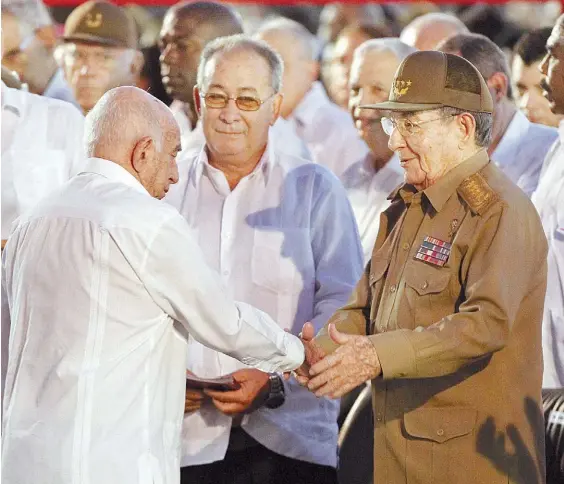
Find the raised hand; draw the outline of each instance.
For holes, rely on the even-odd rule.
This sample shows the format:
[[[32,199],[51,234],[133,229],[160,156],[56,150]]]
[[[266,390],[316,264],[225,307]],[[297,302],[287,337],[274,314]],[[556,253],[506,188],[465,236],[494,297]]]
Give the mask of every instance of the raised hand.
[[[375,378],[381,374],[381,368],[376,349],[367,336],[349,335],[338,331],[334,325],[329,324],[329,334],[333,341],[340,345],[336,351],[314,364],[310,369],[310,380],[307,387],[318,396],[326,396],[332,398],[338,398],[347,393],[354,388],[368,380]]]
[[[294,375],[299,384],[303,386],[306,386],[310,378],[310,374],[309,373],[310,367],[326,356],[325,351],[315,343],[314,338],[315,334],[315,330],[313,326],[309,321],[303,325],[302,331],[299,335],[304,345],[305,353],[305,357],[303,365],[294,371]]]

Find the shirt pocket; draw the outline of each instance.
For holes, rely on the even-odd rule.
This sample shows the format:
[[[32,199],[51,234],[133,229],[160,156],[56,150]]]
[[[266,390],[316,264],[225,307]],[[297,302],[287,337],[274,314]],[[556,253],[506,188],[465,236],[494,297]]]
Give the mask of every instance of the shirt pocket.
[[[476,409],[468,407],[447,407],[445,408],[420,408],[405,414],[403,418],[403,430],[406,440],[406,462],[409,476],[417,477],[417,482],[432,482],[436,484],[447,483],[471,483],[475,482],[473,475],[476,463],[475,438],[475,430],[478,419],[478,413]]]
[[[432,267],[422,263],[409,265],[406,267],[404,276],[405,284],[405,297],[411,313],[413,315],[415,326],[422,326],[427,327],[439,321],[444,317],[454,312],[454,306],[455,302],[451,291],[450,284],[451,275],[449,269],[438,268]]]
[[[370,322],[371,326],[369,334],[374,334],[374,327],[379,303],[378,298],[385,280],[385,276],[391,260],[387,254],[375,254],[371,260],[371,265],[369,277],[369,281],[371,302],[371,307]]]

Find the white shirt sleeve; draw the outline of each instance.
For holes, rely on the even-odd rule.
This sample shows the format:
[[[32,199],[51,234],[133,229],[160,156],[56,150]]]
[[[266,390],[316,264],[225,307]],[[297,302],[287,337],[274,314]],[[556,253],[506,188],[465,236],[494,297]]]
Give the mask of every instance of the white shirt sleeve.
[[[316,199],[313,204],[312,213],[312,246],[316,269],[316,288],[314,304],[314,317],[312,322],[318,331],[334,313],[334,312],[345,304],[361,276],[363,271],[363,253],[357,226],[354,216],[343,185],[332,175],[321,179]]]
[[[204,256],[184,219],[177,214],[163,223],[147,250],[147,259],[142,268],[140,276],[150,294],[163,311],[182,324],[195,339],[204,345],[233,357],[248,365],[267,372],[293,370],[302,364],[304,357],[304,349],[299,339],[284,331],[265,313],[247,304],[230,300],[223,289],[218,275],[206,265]]]

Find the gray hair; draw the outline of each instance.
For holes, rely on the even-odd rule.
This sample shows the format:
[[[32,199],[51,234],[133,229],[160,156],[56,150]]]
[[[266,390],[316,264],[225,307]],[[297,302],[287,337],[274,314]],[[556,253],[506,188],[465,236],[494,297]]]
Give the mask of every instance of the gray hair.
[[[438,46],[438,50],[445,52],[460,52],[461,56],[469,61],[475,66],[486,81],[493,75],[498,72],[503,73],[508,80],[507,96],[511,101],[513,98],[510,71],[507,58],[501,49],[493,42],[485,36],[478,34],[467,33],[465,34],[458,34],[448,39]]]
[[[320,43],[316,36],[309,32],[305,26],[293,20],[283,17],[279,17],[268,20],[259,26],[255,34],[256,35],[266,34],[270,33],[275,34],[284,34],[292,36],[293,40],[298,42],[300,49],[300,54],[304,54],[304,57],[309,60],[318,61],[320,54]]]
[[[95,156],[97,148],[117,146],[129,140],[134,142],[145,136],[150,136],[155,144],[157,151],[161,151],[164,131],[162,110],[168,108],[163,104],[161,109],[155,109],[152,104],[143,100],[135,99],[123,89],[136,90],[138,88],[128,87],[113,89],[104,94],[85,118],[84,137],[85,150],[88,157]]]
[[[272,49],[266,42],[254,39],[242,34],[219,38],[207,44],[201,55],[197,76],[197,83],[200,90],[203,89],[205,81],[205,68],[210,59],[217,54],[226,53],[242,50],[247,50],[255,53],[266,61],[270,69],[271,75],[271,86],[276,93],[280,92],[282,87],[283,71],[284,67],[283,62],[279,54]]]
[[[397,38],[379,38],[377,39],[373,39],[366,41],[357,48],[354,53],[354,57],[355,61],[368,54],[374,52],[392,52],[400,63],[409,55],[417,51],[416,47],[409,46]]]
[[[402,40],[402,36],[411,28],[420,28],[430,26],[436,24],[449,25],[453,27],[456,31],[461,33],[465,32],[469,32],[468,27],[457,17],[452,14],[443,12],[431,12],[419,16],[412,20],[409,24],[405,26],[400,37]]]
[[[465,113],[472,115],[475,120],[476,125],[475,140],[476,145],[484,148],[489,146],[492,140],[493,116],[491,113],[467,111],[451,107],[443,107],[438,110],[441,117],[456,116]]]

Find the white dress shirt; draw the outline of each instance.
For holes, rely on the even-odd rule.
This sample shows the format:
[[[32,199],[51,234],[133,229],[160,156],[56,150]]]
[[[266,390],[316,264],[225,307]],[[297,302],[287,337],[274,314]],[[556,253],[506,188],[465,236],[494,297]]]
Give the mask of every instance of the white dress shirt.
[[[170,108],[174,116],[180,127],[182,152],[179,155],[179,159],[192,157],[191,153],[195,151],[199,152],[204,146],[206,142],[201,122],[198,120],[194,128],[183,109],[183,105],[178,101],[173,101]],[[276,141],[278,150],[286,154],[308,160],[312,159],[310,152],[303,140],[296,134],[291,123],[284,119],[279,117],[269,131]]]
[[[32,207],[51,191],[57,188],[82,169],[85,161],[83,146],[84,117],[75,107],[68,103],[9,88],[3,82],[1,86],[2,100],[2,124],[1,131],[2,145],[1,182],[1,239],[7,239],[12,222],[21,214]]]
[[[85,170],[20,219],[5,248],[3,280],[11,323],[3,418],[2,482],[6,484],[135,484],[146,483],[177,484],[179,480],[179,450],[185,388],[185,363],[188,333],[194,339],[266,371],[286,371],[298,367],[304,359],[303,345],[297,338],[282,331],[265,313],[225,296],[218,276],[209,268],[185,220],[171,206],[151,197],[139,182],[123,168],[107,160],[91,158]]]
[[[349,113],[332,102],[328,97],[320,82],[315,82],[288,119],[292,122],[299,137],[304,140],[311,154],[313,161],[328,168],[338,177],[353,164],[364,157],[370,150],[364,141],[360,138]]]
[[[372,155],[368,154],[361,160],[354,164],[340,177],[345,188],[355,216],[359,231],[364,257],[365,266],[371,258],[379,228],[381,212],[387,209],[390,203],[388,197],[404,180],[404,172],[399,163],[399,157],[395,154],[380,170],[374,171]]]
[[[543,321],[543,355],[544,365],[543,388],[564,388],[564,143],[564,122],[561,122],[559,129],[559,138],[552,147],[545,162],[546,168],[543,172],[537,189],[533,195],[532,199],[540,215],[549,245],[548,258],[547,291],[545,301]]]
[[[222,171],[209,166],[205,149],[195,158],[180,164],[181,181],[169,192],[168,201],[177,207],[195,231],[207,262],[220,273],[225,288],[232,297],[254,305],[268,313],[280,326],[298,334],[305,322],[311,321],[318,331],[333,313],[347,301],[363,270],[362,254],[356,224],[342,184],[325,168],[278,152],[272,136],[258,166],[231,191]],[[286,401],[279,409],[262,408],[243,418],[242,426],[252,437],[271,450],[287,457],[329,466],[336,466],[338,401],[317,398],[293,379],[286,383]],[[184,416],[182,466],[210,463],[224,458],[228,444],[232,419],[206,404],[202,409]],[[187,367],[198,376],[215,377],[231,373],[245,367],[231,358],[213,351],[190,339],[189,343]]]
[[[517,110],[506,131],[491,156],[492,161],[516,184],[530,197],[535,190],[538,184],[543,162],[551,145],[556,139],[558,134],[556,129],[535,123],[531,123],[521,111]]]

